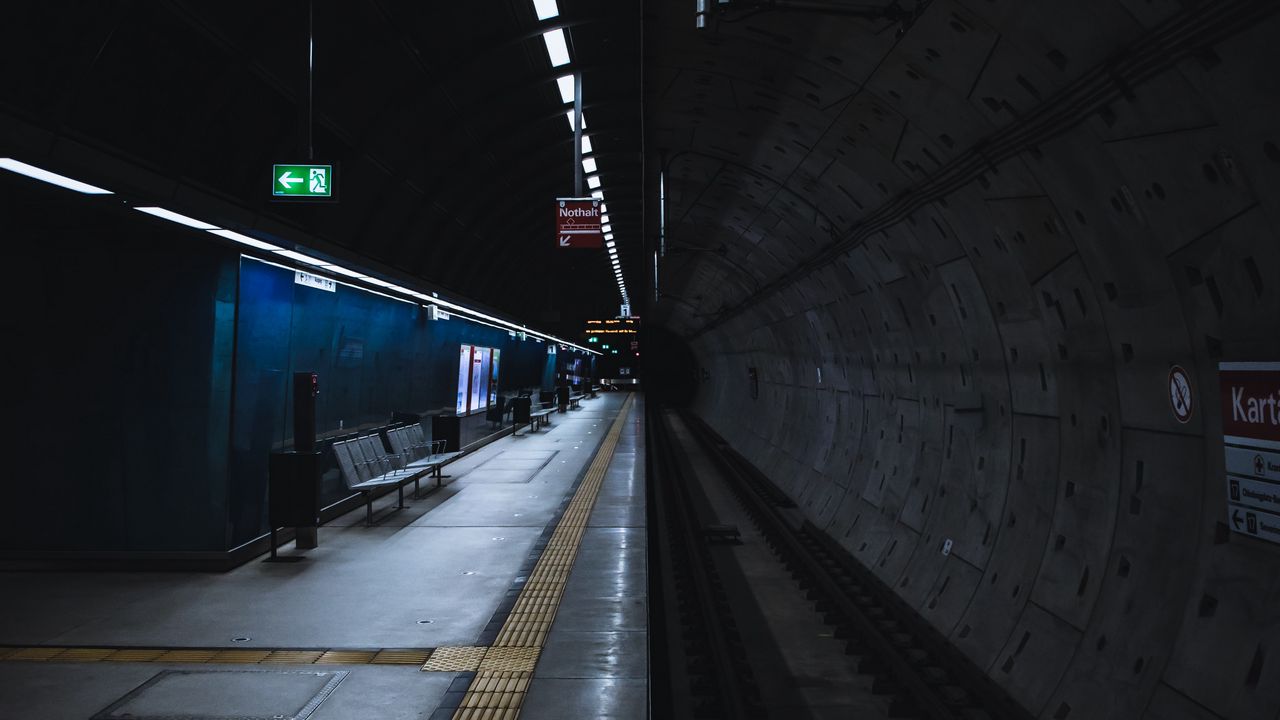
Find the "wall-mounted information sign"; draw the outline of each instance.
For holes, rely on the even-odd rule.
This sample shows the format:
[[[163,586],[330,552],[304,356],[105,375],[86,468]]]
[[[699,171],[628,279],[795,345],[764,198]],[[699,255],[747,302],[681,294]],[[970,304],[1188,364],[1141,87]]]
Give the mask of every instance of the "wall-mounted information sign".
[[[1219,363],[1225,458],[1228,524],[1233,531],[1280,544],[1280,363]]]
[[[284,199],[331,199],[333,195],[335,180],[333,165],[315,164],[275,164],[272,170],[272,196]]]
[[[301,271],[295,271],[295,284],[301,285],[329,292],[336,292],[336,282],[332,279],[315,275]]]
[[[601,225],[600,201],[593,198],[556,198],[556,222],[557,248],[603,248],[603,240]]]

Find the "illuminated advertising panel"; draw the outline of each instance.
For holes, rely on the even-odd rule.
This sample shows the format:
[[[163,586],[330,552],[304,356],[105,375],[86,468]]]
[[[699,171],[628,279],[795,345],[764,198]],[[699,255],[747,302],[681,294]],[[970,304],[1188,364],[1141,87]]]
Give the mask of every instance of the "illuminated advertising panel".
[[[468,391],[471,366],[472,345],[462,344],[460,350],[460,358],[458,376],[458,387],[455,411],[457,415],[465,415],[468,410],[468,402],[469,396]]]

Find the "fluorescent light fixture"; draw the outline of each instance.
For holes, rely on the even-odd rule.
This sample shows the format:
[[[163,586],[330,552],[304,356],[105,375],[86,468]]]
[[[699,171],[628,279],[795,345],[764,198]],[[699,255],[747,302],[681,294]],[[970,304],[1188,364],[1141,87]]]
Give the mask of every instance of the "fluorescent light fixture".
[[[336,265],[326,265],[322,269],[349,277],[360,279],[369,279],[364,274]]]
[[[705,28],[705,15],[699,13],[696,17],[696,28],[700,29]]]
[[[575,129],[574,120],[574,116],[575,114],[573,110],[566,111],[566,117],[570,127],[571,132]],[[582,117],[582,126],[585,131],[587,124],[585,117],[585,111]]]
[[[158,207],[134,207],[135,210],[180,224],[189,227],[201,230],[213,230],[218,229],[217,226]]]
[[[613,240],[613,234],[611,233],[605,233],[604,236],[606,240]]]
[[[601,181],[598,175],[592,175],[587,178],[588,187],[592,189],[598,189],[601,185]]]
[[[552,67],[559,67],[568,64],[570,60],[564,33],[562,28],[557,28],[543,33],[543,38]]]
[[[607,224],[603,224],[601,230],[602,228],[602,232],[607,233],[612,233],[611,225]]]
[[[611,263],[616,267],[620,267],[620,262],[618,258],[614,257],[613,259],[612,257]]]
[[[706,13],[706,0],[696,0],[696,13]]]
[[[0,158],[0,168],[67,189],[82,193],[96,195],[115,194],[111,191],[94,186],[9,158]]]
[[[363,280],[369,283],[377,286],[391,288],[396,287],[393,283],[377,278],[372,277],[368,277]]]
[[[616,242],[612,241],[613,240],[608,240],[605,245],[609,248],[613,248],[616,246]]]
[[[213,229],[208,232],[242,244],[259,249],[266,250],[280,250],[279,246],[274,245],[230,230],[220,229]]]
[[[587,157],[582,162],[584,172],[591,173],[597,172],[597,165],[595,159]]]
[[[557,85],[561,96],[564,103],[572,103],[574,100],[574,75],[570,74],[557,78]]]
[[[591,192],[590,197],[596,199],[603,200],[604,195],[601,190],[595,190]]]
[[[318,266],[325,266],[331,264],[326,261],[315,258],[304,254],[289,250],[278,250],[274,253],[302,263]]]
[[[560,14],[555,0],[533,0],[533,4],[537,18],[540,21],[556,17]]]
[[[607,213],[609,212],[607,206],[607,204],[602,203],[600,207],[600,209],[602,213]]]
[[[601,218],[601,222],[607,224],[611,222],[610,218],[608,214],[602,214]]]
[[[582,138],[582,154],[589,154],[593,151],[591,141],[589,136],[584,135]]]

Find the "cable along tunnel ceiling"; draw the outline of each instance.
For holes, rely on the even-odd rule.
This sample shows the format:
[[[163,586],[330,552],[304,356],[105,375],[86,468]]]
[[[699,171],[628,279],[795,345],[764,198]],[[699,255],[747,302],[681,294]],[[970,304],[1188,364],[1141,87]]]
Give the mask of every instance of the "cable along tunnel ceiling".
[[[806,516],[849,549],[1034,715],[1047,718],[1275,718],[1280,710],[1280,662],[1275,661],[1280,602],[1276,548],[1228,532],[1216,363],[1277,360],[1280,182],[1280,57],[1275,3],[1122,0],[1069,3],[934,0],[900,39],[893,23],[810,13],[729,13],[699,32],[683,3],[646,6],[649,182],[665,167],[667,245],[655,318],[690,339],[706,374],[696,402],[699,414],[796,499]],[[1173,364],[1189,369],[1199,408],[1186,425],[1173,418],[1167,388]],[[751,398],[748,368],[759,369],[759,398]]]
[[[555,79],[581,69],[587,128],[598,161],[624,270],[630,275],[642,269],[640,207],[640,88],[638,3],[559,0],[560,16],[540,23],[529,0],[477,3],[315,2],[314,144],[317,161],[337,163],[339,203],[288,205],[269,201],[271,164],[301,160],[300,105],[307,61],[306,2],[206,3],[182,1],[169,3],[28,3],[8,9],[0,34],[0,110],[255,211],[327,242],[483,302],[535,326],[577,334],[582,318],[617,312],[618,289],[604,252],[555,252],[554,197],[573,194],[573,137]],[[571,40],[572,64],[551,68],[541,33],[564,26]],[[200,207],[181,207],[189,213],[200,217]]]

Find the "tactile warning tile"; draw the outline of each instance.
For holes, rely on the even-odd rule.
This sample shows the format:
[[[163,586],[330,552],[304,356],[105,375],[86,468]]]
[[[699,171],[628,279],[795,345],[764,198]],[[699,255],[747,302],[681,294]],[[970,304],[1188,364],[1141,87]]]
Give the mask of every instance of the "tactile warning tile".
[[[115,649],[105,648],[70,648],[56,656],[56,662],[99,662],[113,655],[117,652]]]
[[[317,662],[324,653],[324,651],[309,650],[276,650],[269,653],[261,662],[263,664],[311,664]]]
[[[454,720],[513,720],[518,716],[521,704],[528,689],[531,673],[527,672],[510,672],[480,672],[473,681],[465,697],[453,716]]]
[[[136,648],[131,648],[118,650],[109,657],[110,662],[152,662],[166,653],[164,649]]]
[[[260,650],[238,649],[236,650],[222,650],[217,653],[207,661],[211,663],[228,664],[256,664],[262,661],[271,654],[271,650]]]
[[[384,649],[380,651],[370,660],[370,664],[398,664],[421,665],[425,663],[432,652],[428,650],[407,649],[397,650]]]
[[[330,650],[324,652],[320,657],[315,660],[315,664],[368,664],[377,653],[377,651],[353,650]]]
[[[205,663],[209,661],[221,651],[210,649],[187,649],[185,650],[170,650],[163,653],[152,662],[160,663]]]
[[[457,646],[453,647],[440,647],[435,650],[422,666],[422,671],[433,672],[472,672],[476,671],[489,648],[478,646]]]
[[[5,659],[17,661],[46,661],[65,651],[67,648],[55,647],[31,647],[27,648],[18,648]]]
[[[541,649],[540,647],[491,647],[486,653],[478,668],[479,672],[532,672],[537,662]]]

